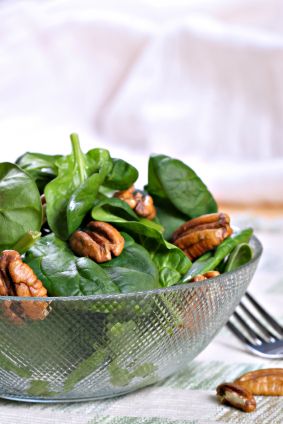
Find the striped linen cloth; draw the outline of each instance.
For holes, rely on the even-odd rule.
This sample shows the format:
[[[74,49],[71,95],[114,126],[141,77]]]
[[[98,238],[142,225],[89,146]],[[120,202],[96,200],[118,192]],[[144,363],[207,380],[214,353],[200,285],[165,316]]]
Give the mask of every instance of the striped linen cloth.
[[[215,423],[252,424],[283,424],[283,397],[257,397],[257,410],[253,413],[247,414],[227,406],[220,405],[217,401],[215,395],[215,389],[217,385],[225,381],[231,381],[243,373],[255,369],[270,367],[283,367],[283,360],[267,360],[253,355],[245,351],[241,343],[237,341],[227,328],[223,328],[210,345],[192,362],[181,372],[160,383],[123,397],[98,401],[79,403],[43,404],[33,404],[12,402],[0,399],[0,424],[13,424],[19,421],[23,424],[105,424],[211,424]],[[250,292],[275,316],[283,322],[283,311],[282,307],[283,291],[283,217],[276,220],[256,217],[252,223],[258,236],[264,245],[264,253],[259,267],[250,287]],[[251,223],[249,218],[241,218],[240,223]]]

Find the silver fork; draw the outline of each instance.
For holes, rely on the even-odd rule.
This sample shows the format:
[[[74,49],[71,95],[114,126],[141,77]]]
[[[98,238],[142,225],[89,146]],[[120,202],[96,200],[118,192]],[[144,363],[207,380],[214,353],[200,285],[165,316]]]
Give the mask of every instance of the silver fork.
[[[240,339],[245,344],[247,349],[251,351],[255,354],[262,357],[275,359],[276,358],[283,358],[283,327],[247,292],[227,323],[228,328],[232,331],[234,335]],[[253,311],[251,311],[251,306]]]

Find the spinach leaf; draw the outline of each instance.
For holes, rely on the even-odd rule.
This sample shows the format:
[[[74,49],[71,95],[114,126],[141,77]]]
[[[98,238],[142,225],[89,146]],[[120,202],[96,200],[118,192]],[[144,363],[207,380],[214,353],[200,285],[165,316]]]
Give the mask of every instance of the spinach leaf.
[[[79,226],[83,220],[86,214],[92,207],[97,196],[100,185],[104,180],[112,166],[111,160],[108,151],[100,149],[95,149],[87,153],[86,157],[90,165],[88,166],[87,171],[94,172],[96,164],[97,171],[88,177],[73,193],[67,205],[67,214],[68,234],[73,233]],[[98,153],[99,157],[95,154]]]
[[[164,229],[163,235],[166,240],[170,240],[174,231],[180,226],[188,220],[188,217],[176,209],[169,201],[165,199],[161,199],[155,196],[154,198],[154,202],[157,212],[157,219]]]
[[[78,383],[96,371],[96,369],[103,365],[107,358],[107,354],[105,350],[100,348],[94,352],[87,358],[85,359],[69,374],[64,383],[64,391],[67,392],[71,391],[75,386]]]
[[[160,282],[163,287],[168,287],[176,284],[180,282],[181,278],[190,268],[192,264],[188,257],[178,248],[174,245],[167,242],[163,240],[162,243],[159,239],[145,238],[142,242],[143,246],[146,248],[159,271],[159,276]]]
[[[110,222],[114,223],[116,222],[133,221],[138,221],[139,219],[135,212],[133,211],[127,203],[117,198],[114,197],[112,198],[97,199],[94,203],[94,206],[91,213],[92,217],[97,220],[106,222]]]
[[[119,288],[120,292],[126,293],[154,289],[160,287],[159,282],[158,271],[155,265],[152,261],[148,252],[143,247],[136,243],[134,241],[128,234],[122,233],[125,240],[125,246],[123,251],[120,256],[114,258],[110,261],[101,264],[101,266],[115,284]]]
[[[163,228],[155,222],[144,219],[139,219],[130,208],[127,204],[119,199],[112,198],[97,201],[96,205],[92,210],[91,214],[94,219],[112,223],[121,230],[125,231],[134,237],[135,241],[146,248],[159,271],[160,284],[165,287],[178,283],[182,276],[189,270],[191,263],[185,254],[176,246],[165,241],[162,234]]]
[[[46,288],[50,296],[71,296],[129,292],[148,290],[160,287],[158,281],[158,272],[147,251],[141,246],[135,243],[133,239],[126,234],[123,234],[125,241],[125,246],[121,255],[103,264],[99,265],[90,259],[85,257],[79,258],[75,256],[66,243],[58,238],[53,233],[36,242],[26,253],[25,262],[29,264]]]
[[[56,164],[57,160],[61,158],[61,155],[55,155],[53,156],[44,154],[27,152],[23,155],[17,159],[16,164],[28,174],[36,183],[40,192],[43,192],[44,188],[46,184],[57,176],[57,168]]]
[[[41,226],[42,218],[42,209],[39,191],[35,183],[29,175],[28,175],[16,165],[7,162],[0,164],[0,251],[6,249],[13,249],[16,242],[24,236],[28,231],[39,231]]]
[[[205,214],[212,213],[217,211],[217,205],[212,195],[202,181],[191,168],[186,165],[181,161],[164,155],[155,155],[150,157],[149,163],[148,180],[147,190],[151,195],[160,197],[162,199],[167,199],[182,213],[191,218]]]
[[[106,331],[106,338],[107,336],[106,346],[99,346],[95,342],[93,346],[94,351],[91,355],[78,364],[76,368],[68,375],[64,383],[64,391],[68,392],[74,389],[76,385],[94,373],[98,368],[107,366],[112,386],[124,386],[130,383],[133,378],[154,378],[154,373],[157,367],[152,362],[143,362],[144,359],[139,357],[139,346],[143,341],[143,337],[136,322],[130,320],[123,322],[118,322],[114,324],[108,324]],[[119,352],[123,352],[125,344],[130,345],[132,353],[131,358],[126,358]]]
[[[46,213],[48,224],[52,231],[63,240],[68,238],[69,234],[68,230],[67,213],[67,208],[70,197],[75,190],[80,184],[80,181],[76,165],[72,156],[68,156],[61,159],[57,162],[58,168],[58,177],[53,180],[46,185],[44,192],[46,199]]]
[[[126,343],[131,350],[132,354],[130,358],[126,358],[122,355],[116,355],[108,366],[108,371],[110,376],[110,380],[113,386],[127,386],[135,377],[142,378],[153,378],[153,375],[157,368],[152,362],[143,362],[144,358],[139,356],[139,347],[143,342],[143,337],[136,322],[132,320],[123,322],[119,322],[111,326],[108,330],[107,334],[109,350],[111,352],[122,352]],[[147,347],[150,351],[150,346]]]
[[[242,243],[237,246],[234,249],[229,256],[225,265],[225,271],[223,272],[228,272],[236,269],[245,264],[251,260],[253,255],[253,251],[248,243]]]
[[[51,390],[50,391],[49,383],[48,381],[42,380],[32,380],[28,389],[27,388],[27,393],[31,396],[37,397],[39,396],[52,397],[60,394],[61,393]]]
[[[79,258],[75,256],[66,243],[58,238],[53,233],[37,241],[26,253],[25,262],[29,264],[48,291],[49,296],[68,296],[91,295],[109,293],[116,293],[120,291],[104,270],[100,266],[90,259],[85,257]]]
[[[188,281],[197,275],[201,274],[208,271],[202,271],[204,270],[209,266],[212,260],[213,255],[213,251],[208,251],[193,262],[191,267],[188,272],[183,278],[183,281]],[[211,269],[210,269],[208,270],[213,270]]]
[[[8,357],[4,354],[5,353],[0,352],[0,358],[1,368],[4,370],[8,372],[12,372],[20,377],[24,378],[28,378],[31,377],[31,372],[29,368],[23,365],[19,367]]]
[[[150,221],[146,219],[140,219],[130,207],[127,203],[117,198],[107,198],[96,201],[90,215],[96,220],[99,220],[116,224],[117,227],[128,232],[135,234],[144,235],[150,237],[158,238],[162,238],[163,227],[153,221]]]
[[[138,172],[136,168],[127,162],[121,159],[112,158],[113,166],[111,171],[105,180],[104,185],[115,190],[123,190],[129,188],[137,180],[138,176]]]
[[[102,183],[112,166],[111,158],[107,150],[99,149],[94,149],[90,151],[85,155],[81,151],[77,134],[71,134],[71,138],[73,150],[72,155],[63,157],[56,162],[58,169],[58,177],[51,181],[45,188],[47,221],[52,231],[61,239],[66,240],[70,235],[74,231],[79,227],[86,213],[90,210],[97,195],[99,187]]]

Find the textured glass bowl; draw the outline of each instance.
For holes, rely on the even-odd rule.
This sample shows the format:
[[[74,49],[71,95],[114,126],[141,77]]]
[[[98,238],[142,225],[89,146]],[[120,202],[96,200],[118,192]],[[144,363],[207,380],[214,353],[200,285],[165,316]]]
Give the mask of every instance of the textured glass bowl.
[[[0,396],[9,399],[40,402],[74,401],[106,398],[130,392],[163,379],[185,366],[207,346],[228,319],[244,294],[257,266],[262,250],[260,242],[254,237],[252,243],[254,250],[254,257],[248,264],[232,272],[226,273],[213,279],[195,283],[190,283],[169,288],[129,294],[60,298],[48,298],[48,315],[43,321],[33,321],[25,318],[20,326],[6,315],[7,306],[13,309],[17,308],[20,302],[30,302],[31,307],[39,307],[44,299],[34,300],[23,298],[10,297],[7,305],[7,297],[0,297]]]

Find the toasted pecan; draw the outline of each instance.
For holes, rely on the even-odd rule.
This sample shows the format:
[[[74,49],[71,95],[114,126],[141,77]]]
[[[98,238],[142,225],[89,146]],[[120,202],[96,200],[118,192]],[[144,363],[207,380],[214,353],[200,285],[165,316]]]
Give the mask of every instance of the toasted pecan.
[[[220,275],[220,272],[216,271],[212,270],[214,271],[205,272],[207,273],[197,275],[194,277],[193,277],[191,281],[194,282],[201,281],[209,279],[216,277]]]
[[[237,379],[236,378],[235,383],[247,389],[255,395],[272,396],[283,396],[283,368],[270,368],[268,369],[262,369],[246,373]]]
[[[131,209],[134,209],[136,207],[137,203],[137,202],[134,196],[135,187],[132,184],[132,186],[125,190],[119,191],[115,193],[114,192],[114,197],[119,198],[119,199],[124,201],[125,202],[129,205]]]
[[[89,257],[96,262],[100,263],[108,261],[112,259],[112,255],[118,256],[122,253],[124,246],[124,239],[117,229],[116,229],[111,225],[107,223],[98,221],[91,221],[83,231],[81,230],[74,232],[69,241],[71,249],[79,256]]]
[[[20,254],[16,251],[12,250],[6,250],[1,253],[0,260],[0,295],[5,296],[34,297],[47,297],[47,291],[41,282],[30,267],[22,261]],[[24,317],[27,317],[34,320],[40,320],[45,318],[47,314],[48,302],[36,302],[30,301],[14,302],[7,300],[4,304],[5,315],[9,316],[13,321],[18,323],[22,321]]]
[[[253,412],[256,408],[256,402],[254,396],[246,389],[234,383],[223,383],[218,386],[216,390],[218,399],[221,403],[228,404],[235,407],[235,408],[243,410],[245,412]]]
[[[135,186],[132,186],[126,190],[115,192],[114,196],[124,201],[135,211],[137,215],[147,219],[152,220],[156,215],[156,209],[152,198],[150,195],[139,190],[135,190]]]
[[[190,259],[193,260],[204,254],[206,252],[213,249],[223,242],[223,240],[232,234],[232,230],[230,226],[230,219],[228,215],[224,213],[215,213],[201,216],[193,219],[183,224],[173,233],[172,242],[182,250],[183,250]]]

